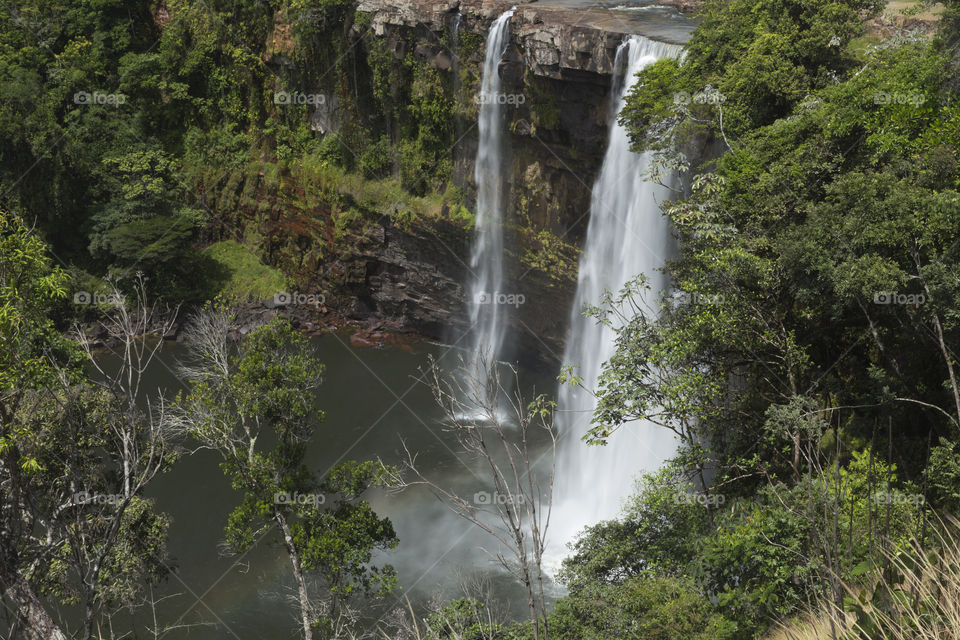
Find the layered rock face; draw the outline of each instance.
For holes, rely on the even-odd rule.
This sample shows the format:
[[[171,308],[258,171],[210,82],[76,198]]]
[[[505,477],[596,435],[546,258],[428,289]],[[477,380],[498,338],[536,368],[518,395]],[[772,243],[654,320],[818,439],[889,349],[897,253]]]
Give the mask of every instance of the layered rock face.
[[[401,229],[385,216],[379,222],[365,225],[364,233],[350,238],[350,247],[326,265],[321,277],[324,289],[334,293],[326,299],[330,306],[353,320],[367,325],[372,317],[382,319],[392,328],[411,328],[422,334],[462,348],[468,347],[466,310],[470,236],[461,227],[444,222]],[[561,285],[540,270],[530,268],[513,258],[509,264],[510,295],[516,302],[511,313],[510,348],[503,358],[537,368],[550,368],[559,363],[573,285]]]
[[[572,232],[575,240],[584,227],[581,217],[589,206],[589,189],[604,150],[608,113],[607,99],[616,50],[628,31],[630,25],[613,22],[601,11],[593,18],[611,23],[600,26],[589,23],[589,12],[535,5],[520,5],[511,21],[510,44],[501,66],[508,134],[507,151],[513,155],[512,167],[506,179],[511,188],[508,215],[515,216],[522,200],[534,223],[558,233]],[[478,99],[479,66],[482,61],[482,47],[447,46],[453,21],[460,15],[459,33],[485,37],[492,20],[512,6],[509,2],[448,1],[439,3],[422,0],[361,0],[357,10],[372,15],[371,31],[399,56],[414,38],[414,55],[445,71],[458,65],[469,68],[472,82],[461,87],[461,99],[467,102]],[[459,181],[470,189],[476,133],[473,121],[458,145]]]

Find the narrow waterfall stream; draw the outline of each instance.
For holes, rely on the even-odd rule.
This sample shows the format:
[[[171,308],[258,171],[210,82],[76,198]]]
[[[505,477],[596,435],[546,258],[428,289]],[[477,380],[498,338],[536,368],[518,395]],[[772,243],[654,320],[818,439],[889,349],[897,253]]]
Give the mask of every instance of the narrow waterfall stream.
[[[493,364],[499,356],[505,333],[505,323],[502,315],[505,305],[498,305],[496,297],[503,284],[503,238],[502,221],[503,199],[503,174],[502,170],[503,132],[502,101],[498,99],[502,87],[498,69],[509,40],[509,22],[516,8],[511,8],[496,19],[492,24],[487,38],[479,103],[479,141],[474,173],[477,186],[475,237],[471,258],[472,279],[469,286],[473,365],[478,375],[485,376],[478,368],[481,363]]]
[[[463,16],[459,11],[450,18],[449,25],[450,49],[452,53],[451,65],[453,89],[453,98],[459,106],[461,100],[462,84],[460,73],[461,64],[459,59],[460,45],[460,33],[463,22]],[[460,118],[455,119],[456,135],[455,149],[463,134]]]
[[[667,259],[671,243],[670,230],[659,203],[669,198],[670,190],[643,177],[651,156],[631,152],[626,130],[616,121],[636,72],[660,58],[680,55],[682,48],[633,35],[621,44],[616,55],[616,70],[611,91],[612,102],[609,142],[600,173],[593,187],[589,227],[579,266],[578,285],[571,314],[570,331],[564,354],[564,365],[572,365],[587,389],[595,390],[603,364],[615,353],[614,330],[582,315],[583,305],[598,305],[605,291],[618,291],[629,280],[640,274],[647,275],[653,296],[667,285],[662,274],[656,271]],[[651,424],[633,423],[614,435],[606,447],[588,447],[580,440],[589,428],[595,404],[594,397],[581,389],[562,384],[558,392],[557,426],[560,433],[554,506],[549,554],[556,561],[566,553],[566,546],[584,526],[615,517],[633,488],[633,478],[642,471],[653,470],[676,449],[672,434]]]

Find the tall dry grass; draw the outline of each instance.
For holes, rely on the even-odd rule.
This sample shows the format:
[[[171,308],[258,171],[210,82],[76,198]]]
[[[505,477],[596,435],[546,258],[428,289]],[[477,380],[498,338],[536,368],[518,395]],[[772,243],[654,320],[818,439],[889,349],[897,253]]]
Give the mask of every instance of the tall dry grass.
[[[960,529],[956,520],[947,525],[940,526],[925,546],[915,539],[897,549],[883,554],[883,563],[866,584],[844,584],[845,597],[843,606],[822,600],[815,610],[781,625],[768,636],[767,640],[847,640],[857,638],[873,640],[960,640],[960,546],[957,533]]]

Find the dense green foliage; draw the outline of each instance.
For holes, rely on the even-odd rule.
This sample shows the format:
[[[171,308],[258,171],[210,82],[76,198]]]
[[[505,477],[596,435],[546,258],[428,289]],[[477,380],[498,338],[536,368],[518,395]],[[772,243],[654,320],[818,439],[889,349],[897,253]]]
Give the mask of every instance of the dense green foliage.
[[[342,0],[295,0],[260,3],[175,1],[162,4],[107,2],[70,6],[31,1],[0,13],[0,205],[26,220],[34,220],[63,266],[76,273],[121,276],[141,270],[151,278],[151,293],[188,301],[206,300],[215,294],[200,276],[215,266],[198,249],[215,240],[242,240],[254,245],[258,255],[294,276],[303,259],[276,253],[296,250],[297,242],[330,243],[329,229],[343,211],[368,213],[331,191],[311,195],[289,170],[291,162],[318,159],[332,167],[376,180],[397,178],[405,191],[416,196],[448,194],[455,121],[466,113],[455,102],[451,79],[409,51],[399,60],[369,30],[369,17],[354,12],[353,3]],[[460,208],[463,196],[452,193],[443,203]],[[275,235],[276,248],[258,241],[266,234]]]
[[[701,12],[702,20],[687,44],[684,60],[663,59],[644,69],[637,87],[631,92],[620,118],[630,124],[632,138],[637,145],[667,147],[687,142],[696,135],[708,132],[737,136],[786,116],[811,92],[834,83],[837,76],[852,71],[857,61],[848,46],[853,38],[862,33],[864,14],[878,13],[883,4],[877,0],[818,0],[810,2],[734,0],[730,2],[706,2]]]
[[[594,640],[613,638],[632,638],[648,640],[667,640],[680,637],[695,640],[721,640],[731,637],[733,626],[714,611],[709,602],[701,597],[687,585],[675,579],[637,577],[615,585],[597,585],[562,600],[557,604],[551,617],[552,633],[559,638],[580,638]]]
[[[656,300],[641,277],[589,311],[617,327],[618,350],[601,376],[598,407],[589,440],[605,443],[637,418],[674,430],[684,444],[677,461],[646,483],[620,520],[594,526],[580,539],[564,573],[573,600],[597,601],[597,588],[615,589],[600,600],[626,597],[637,581],[681,580],[727,623],[731,637],[748,638],[820,601],[843,602],[844,584],[873,584],[891,550],[914,539],[925,545],[934,528],[929,509],[956,515],[960,403],[955,346],[960,342],[957,239],[960,235],[960,113],[955,98],[956,75],[950,5],[938,38],[902,38],[856,52],[850,45],[873,3],[801,3],[708,2],[685,59],[661,61],[643,70],[621,116],[638,149],[653,149],[665,163],[690,169],[690,191],[664,207],[680,241],[679,255],[667,265],[676,293]],[[585,613],[577,618],[590,629],[595,625]]]
[[[174,458],[164,442],[151,427],[152,416],[137,409],[130,386],[104,384],[85,375],[81,346],[57,333],[49,317],[53,303],[64,296],[65,272],[51,265],[43,243],[16,217],[0,212],[0,472],[0,584],[30,637],[62,638],[51,615],[39,605],[41,597],[82,607],[81,634],[91,638],[93,627],[111,608],[138,604],[150,588],[165,575],[167,518],[141,495],[148,480]]]
[[[622,349],[606,374],[598,424],[615,425],[632,416],[647,415],[657,406],[661,423],[710,436],[715,451],[731,461],[756,454],[769,474],[786,477],[801,472],[791,455],[789,426],[779,437],[756,444],[772,406],[788,406],[798,396],[809,396],[816,410],[850,406],[840,423],[837,415],[826,414],[826,420],[841,425],[841,438],[849,449],[871,441],[878,425],[893,419],[900,442],[914,445],[897,449],[911,475],[923,465],[928,434],[952,435],[960,417],[949,346],[957,339],[955,263],[960,207],[956,159],[958,111],[945,87],[950,69],[936,47],[922,43],[877,51],[860,73],[811,95],[792,115],[746,134],[716,161],[715,171],[696,176],[690,198],[669,204],[667,211],[682,241],[681,256],[669,266],[678,288],[689,297],[664,301],[663,315],[654,322],[639,317],[620,333]],[[641,357],[647,371],[669,371],[631,386],[618,384]],[[913,98],[909,104],[885,104],[875,96],[884,93]],[[732,390],[727,382],[732,371],[741,381]],[[610,302],[629,305],[632,292]]]
[[[322,578],[322,591],[312,597],[330,599],[334,606],[323,616],[316,616],[310,603],[304,628],[329,633],[339,605],[357,596],[387,593],[396,581],[393,569],[372,565],[373,551],[398,544],[390,521],[377,515],[362,496],[369,488],[383,484],[383,467],[372,462],[343,461],[322,475],[306,468],[305,449],[320,416],[312,393],[322,371],[305,338],[281,321],[258,329],[239,345],[228,346],[224,324],[206,323],[206,333],[194,332],[195,357],[188,369],[190,391],[175,408],[141,385],[141,375],[162,345],[136,328],[150,325],[145,291],[132,299],[119,296],[99,306],[118,348],[93,360],[88,341],[59,335],[50,318],[53,303],[64,296],[65,272],[51,265],[43,242],[17,218],[4,213],[0,217],[0,459],[0,584],[16,621],[9,620],[13,636],[64,640],[68,624],[44,602],[77,607],[81,615],[75,637],[104,637],[96,630],[112,625],[117,608],[132,611],[155,602],[152,588],[175,572],[165,546],[170,520],[144,495],[151,480],[179,459],[181,435],[192,434],[203,444],[220,452],[239,501],[226,526],[226,543],[239,554],[250,549],[274,524],[301,580],[305,572]]]

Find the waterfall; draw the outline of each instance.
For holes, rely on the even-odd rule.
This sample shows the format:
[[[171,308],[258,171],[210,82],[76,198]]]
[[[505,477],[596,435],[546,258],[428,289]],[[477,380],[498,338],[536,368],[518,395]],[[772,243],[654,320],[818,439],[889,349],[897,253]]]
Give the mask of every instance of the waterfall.
[[[583,305],[598,305],[605,291],[618,291],[628,280],[645,273],[654,295],[668,285],[656,269],[665,263],[672,241],[668,223],[658,204],[669,197],[669,190],[642,177],[650,162],[650,155],[630,152],[627,131],[616,121],[636,72],[659,58],[680,55],[681,47],[659,43],[635,35],[621,44],[617,52],[611,96],[611,120],[608,146],[599,175],[592,189],[590,219],[580,263],[577,287],[563,363],[574,366],[586,389],[595,390],[602,365],[615,353],[614,330],[582,315]],[[565,547],[584,526],[617,517],[624,499],[632,493],[636,474],[653,470],[675,451],[676,444],[670,433],[649,423],[634,422],[615,433],[605,447],[588,447],[581,439],[589,428],[596,401],[591,394],[569,385],[561,385],[558,394],[557,426],[560,434],[550,553],[552,559],[564,555]]]
[[[454,98],[459,104],[461,87],[460,72],[460,63],[459,59],[460,49],[460,31],[463,21],[463,16],[459,11],[451,17],[449,28],[451,60],[451,68],[453,84],[453,92]],[[458,131],[457,140],[460,137]]]
[[[456,105],[458,114],[462,107],[462,83],[460,73],[460,33],[463,22],[463,15],[458,11],[450,17],[449,29],[453,99]],[[464,136],[464,127],[463,120],[459,115],[454,118],[454,143],[451,152],[453,160],[453,169],[455,177],[462,157],[461,149],[462,149],[461,141]]]
[[[475,237],[470,266],[472,277],[469,287],[470,318],[473,340],[471,355],[475,371],[485,380],[485,373],[477,368],[484,361],[491,366],[499,357],[505,331],[502,305],[498,304],[496,297],[503,284],[503,233],[502,228],[503,192],[502,160],[503,132],[502,101],[498,99],[502,87],[498,69],[509,40],[509,22],[514,12],[515,6],[498,17],[492,24],[487,38],[479,101],[479,140],[474,173],[477,186]]]
[[[463,21],[463,15],[458,11],[451,17],[450,28],[451,49],[454,55],[457,56],[459,52],[459,34]]]

